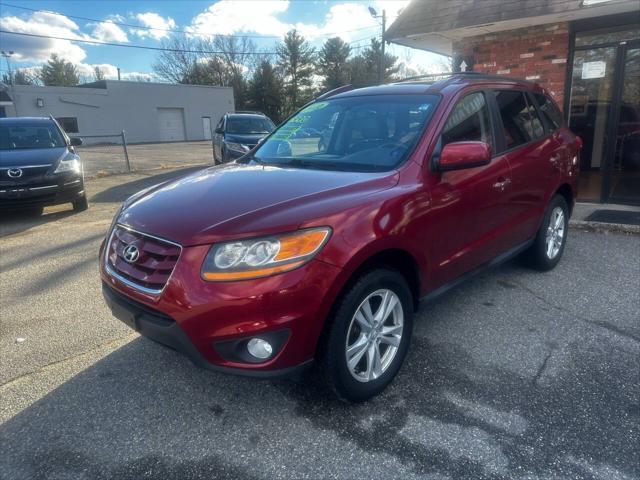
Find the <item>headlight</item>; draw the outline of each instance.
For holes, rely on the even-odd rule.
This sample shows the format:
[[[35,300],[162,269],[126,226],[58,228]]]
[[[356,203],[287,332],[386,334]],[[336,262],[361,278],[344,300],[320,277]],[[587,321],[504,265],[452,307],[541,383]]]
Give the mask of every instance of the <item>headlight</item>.
[[[70,172],[74,172],[79,174],[81,171],[81,164],[78,158],[73,155],[68,155],[61,160],[58,166],[54,172],[55,174],[59,173]]]
[[[226,145],[228,149],[236,151],[241,153],[245,153],[249,151],[251,149],[246,145],[242,144],[233,142],[225,142],[225,146]]]
[[[229,242],[213,245],[206,257],[201,271],[203,279],[210,281],[232,281],[259,278],[288,271],[299,267],[311,260],[324,245],[331,234],[331,229],[327,227],[300,230],[296,232],[267,237]]]

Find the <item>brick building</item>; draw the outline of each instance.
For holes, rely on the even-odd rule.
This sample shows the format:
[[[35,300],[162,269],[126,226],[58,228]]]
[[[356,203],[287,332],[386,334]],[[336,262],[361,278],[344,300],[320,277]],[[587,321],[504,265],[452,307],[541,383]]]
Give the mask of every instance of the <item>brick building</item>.
[[[389,28],[385,36],[387,41],[452,56],[454,70],[475,71],[526,79],[537,82],[549,91],[563,110],[571,128],[583,138],[585,145],[581,159],[580,198],[587,201],[629,203],[640,204],[640,0],[452,0],[444,2],[437,0],[413,0]]]

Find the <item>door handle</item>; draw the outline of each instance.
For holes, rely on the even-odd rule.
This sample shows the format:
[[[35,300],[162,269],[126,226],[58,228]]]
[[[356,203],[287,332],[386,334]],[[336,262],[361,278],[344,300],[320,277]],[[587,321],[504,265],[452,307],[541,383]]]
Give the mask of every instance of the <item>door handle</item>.
[[[495,183],[493,185],[494,188],[499,190],[502,192],[511,184],[511,180],[508,178],[504,179],[500,179]]]

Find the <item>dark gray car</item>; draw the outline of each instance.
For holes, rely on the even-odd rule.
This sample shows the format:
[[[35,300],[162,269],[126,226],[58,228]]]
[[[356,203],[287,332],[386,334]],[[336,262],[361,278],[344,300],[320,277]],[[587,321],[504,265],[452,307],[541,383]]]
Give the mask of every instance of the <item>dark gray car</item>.
[[[44,206],[71,202],[75,211],[87,210],[88,205],[84,186],[83,167],[74,147],[82,144],[82,139],[75,137],[70,139],[53,118],[26,117],[0,118],[0,209],[28,209],[41,213]]]
[[[256,112],[237,112],[233,113],[227,113],[221,118],[216,127],[213,138],[214,159],[216,164],[223,163],[242,157],[254,147],[275,128],[274,124],[266,115]]]

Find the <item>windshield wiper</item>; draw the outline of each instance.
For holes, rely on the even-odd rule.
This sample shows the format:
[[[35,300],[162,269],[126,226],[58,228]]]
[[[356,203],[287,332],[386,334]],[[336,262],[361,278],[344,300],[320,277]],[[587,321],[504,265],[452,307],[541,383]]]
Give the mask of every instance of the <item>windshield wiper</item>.
[[[279,165],[306,168],[333,169],[341,170],[345,169],[345,164],[341,162],[335,162],[323,160],[318,161],[316,160],[309,160],[297,158],[291,158],[286,161],[282,162],[274,162],[274,165]]]

